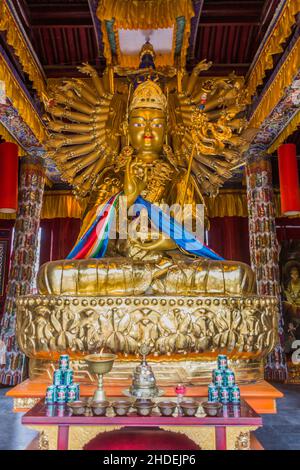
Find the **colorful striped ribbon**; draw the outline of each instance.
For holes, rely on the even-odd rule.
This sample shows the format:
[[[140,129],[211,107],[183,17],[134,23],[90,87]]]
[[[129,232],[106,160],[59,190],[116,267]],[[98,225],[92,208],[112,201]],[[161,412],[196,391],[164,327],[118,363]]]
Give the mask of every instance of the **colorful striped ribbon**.
[[[94,219],[91,221],[90,225],[77,243],[67,257],[69,259],[102,258],[106,253],[111,225],[114,219],[117,205],[121,192],[120,192],[110,198],[107,202],[102,205],[100,210],[96,212]]]
[[[124,192],[119,192],[102,205],[99,212],[97,211],[88,228],[67,257],[68,259],[103,258],[106,252],[112,223],[114,219],[119,198]],[[158,206],[149,202],[140,196],[135,201],[147,210],[148,217],[162,234],[164,233],[172,238],[178,246],[186,252],[199,257],[209,258],[215,260],[222,260],[224,259],[204,244],[181,224],[177,222],[174,218],[166,213]]]

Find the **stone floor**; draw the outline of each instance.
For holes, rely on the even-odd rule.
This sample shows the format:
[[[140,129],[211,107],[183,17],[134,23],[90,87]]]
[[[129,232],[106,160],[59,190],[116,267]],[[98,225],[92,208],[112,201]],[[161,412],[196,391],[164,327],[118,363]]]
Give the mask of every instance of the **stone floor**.
[[[277,401],[278,414],[264,415],[263,416],[264,427],[258,430],[254,433],[265,449],[270,450],[300,450],[300,385],[287,385],[275,384],[273,385],[284,394],[283,398]]]
[[[37,433],[21,425],[21,421],[22,413],[12,413],[13,401],[11,398],[5,397],[5,394],[8,389],[6,388],[0,388],[0,450],[21,450],[27,447],[29,443],[33,440]]]
[[[275,415],[264,415],[263,420],[264,424],[263,428],[256,431],[256,436],[266,450],[300,450],[300,385],[274,385],[285,394],[284,398],[278,401],[278,413]],[[12,399],[5,397],[6,389],[0,387],[0,450],[20,450],[25,448],[32,440],[36,436],[35,432],[28,429],[21,425],[21,413],[12,413]]]

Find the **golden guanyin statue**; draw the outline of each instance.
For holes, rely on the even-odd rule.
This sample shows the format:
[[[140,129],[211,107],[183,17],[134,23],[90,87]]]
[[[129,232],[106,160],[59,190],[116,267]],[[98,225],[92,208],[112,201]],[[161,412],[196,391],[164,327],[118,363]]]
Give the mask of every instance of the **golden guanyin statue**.
[[[183,219],[190,219],[192,228],[197,216],[197,206],[203,204],[203,195],[214,196],[220,187],[243,161],[243,154],[248,146],[251,133],[243,116],[247,100],[247,93],[242,79],[232,75],[223,79],[201,78],[200,73],[212,65],[204,61],[198,64],[190,74],[169,67],[155,69],[155,52],[149,42],[141,50],[139,71],[110,66],[102,77],[87,63],[79,69],[90,78],[68,80],[55,91],[48,105],[50,138],[47,143],[48,154],[56,163],[64,179],[73,186],[75,193],[85,206],[79,238],[67,259],[47,263],[41,267],[38,277],[38,296],[20,298],[18,302],[18,338],[21,348],[33,359],[55,359],[63,350],[76,359],[101,348],[117,352],[121,359],[137,358],[140,344],[148,343],[152,358],[164,361],[193,360],[198,372],[200,361],[210,361],[221,351],[234,359],[257,362],[249,374],[249,381],[261,374],[261,360],[275,345],[277,324],[276,299],[260,299],[254,295],[254,276],[250,267],[242,263],[224,260],[183,228]],[[120,227],[125,219],[135,226],[135,237],[125,227],[125,236],[120,236]],[[183,209],[181,213],[168,212],[163,208],[175,205]],[[129,210],[136,204],[142,209],[132,215]],[[117,228],[115,237],[109,236],[113,222]],[[122,199],[125,209],[122,216],[118,210]]]
[[[190,208],[190,217],[196,216],[196,204],[203,203],[203,194],[215,195],[220,185],[231,175],[232,169],[239,164],[247,144],[243,132],[245,121],[236,117],[245,107],[246,95],[242,82],[233,76],[226,80],[212,80],[199,83],[198,74],[211,64],[201,62],[190,75],[174,81],[172,77],[164,77],[165,84],[160,84],[160,75],[154,69],[154,50],[147,42],[141,52],[141,68],[138,74],[134,73],[132,83],[125,88],[122,82],[114,93],[89,65],[85,65],[80,69],[92,77],[93,88],[82,81],[70,81],[56,93],[49,109],[51,117],[49,127],[54,133],[48,142],[49,154],[55,161],[63,176],[74,188],[80,198],[86,198],[87,204],[77,245],[65,262],[46,264],[39,275],[39,288],[42,293],[66,294],[129,295],[150,292],[162,294],[196,294],[208,292],[231,293],[252,292],[253,276],[249,267],[241,263],[227,262],[207,248],[198,244],[194,250],[186,250],[187,243],[179,244],[159,230],[152,239],[143,239],[143,232],[133,240],[128,236],[122,239],[105,241],[99,226],[107,230],[99,214],[99,208],[105,206],[107,210],[118,203],[113,198],[120,194],[126,195],[128,209],[135,203],[145,205],[150,219],[151,206],[164,204]],[[143,68],[145,61],[153,67]],[[93,237],[92,226],[98,233]],[[65,118],[72,122],[64,123]]]

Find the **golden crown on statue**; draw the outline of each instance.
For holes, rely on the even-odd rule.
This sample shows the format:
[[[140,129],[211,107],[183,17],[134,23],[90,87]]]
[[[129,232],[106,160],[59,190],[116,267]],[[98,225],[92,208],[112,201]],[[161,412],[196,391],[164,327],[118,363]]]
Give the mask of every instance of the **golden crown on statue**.
[[[167,100],[159,85],[151,80],[147,80],[137,86],[136,90],[134,91],[130,106],[130,112],[134,109],[141,108],[152,108],[161,110],[165,112],[167,108]]]

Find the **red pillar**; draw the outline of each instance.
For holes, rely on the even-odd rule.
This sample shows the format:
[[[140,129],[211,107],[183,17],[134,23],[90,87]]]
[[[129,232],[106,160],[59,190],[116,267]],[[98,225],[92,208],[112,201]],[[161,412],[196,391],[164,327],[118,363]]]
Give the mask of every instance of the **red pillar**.
[[[16,144],[8,142],[0,143],[0,212],[7,213],[12,213],[16,212],[17,208],[18,194],[18,148]]]

